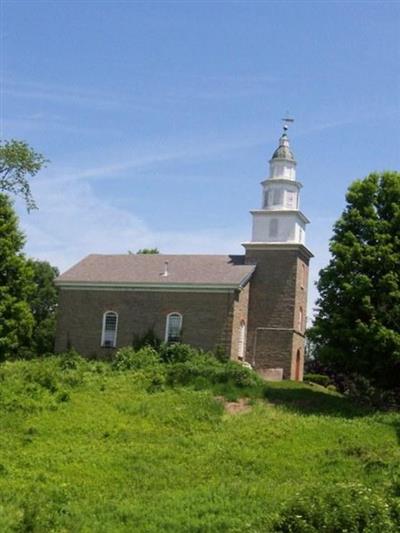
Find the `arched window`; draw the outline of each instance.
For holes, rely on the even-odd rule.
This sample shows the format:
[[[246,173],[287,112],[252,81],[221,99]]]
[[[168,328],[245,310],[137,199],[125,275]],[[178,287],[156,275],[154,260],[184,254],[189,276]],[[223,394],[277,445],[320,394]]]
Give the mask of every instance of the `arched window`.
[[[106,347],[115,347],[116,345],[117,332],[118,320],[118,314],[113,311],[106,311],[103,316],[102,333],[101,342],[101,346]]]
[[[172,312],[167,315],[166,323],[166,327],[165,342],[180,342],[181,338],[182,322],[182,315],[176,312]]]
[[[303,330],[303,308],[301,307],[299,308],[298,323],[298,329],[301,333]]]

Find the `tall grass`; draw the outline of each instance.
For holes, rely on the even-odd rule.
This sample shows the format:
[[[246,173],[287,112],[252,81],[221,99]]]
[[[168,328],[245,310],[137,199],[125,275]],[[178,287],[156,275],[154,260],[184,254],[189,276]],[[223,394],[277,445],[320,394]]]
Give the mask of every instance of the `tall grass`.
[[[83,360],[75,354],[25,362],[4,363],[0,368],[0,531],[119,532],[215,532],[226,531],[239,532],[396,531],[399,524],[400,466],[400,414],[373,412],[353,405],[346,399],[321,387],[292,383],[266,384],[237,365],[208,360],[208,355],[196,354],[178,361],[154,359],[149,351],[147,363],[110,364]],[[250,396],[251,410],[233,416],[225,411],[223,402],[215,397],[225,393],[233,397]]]

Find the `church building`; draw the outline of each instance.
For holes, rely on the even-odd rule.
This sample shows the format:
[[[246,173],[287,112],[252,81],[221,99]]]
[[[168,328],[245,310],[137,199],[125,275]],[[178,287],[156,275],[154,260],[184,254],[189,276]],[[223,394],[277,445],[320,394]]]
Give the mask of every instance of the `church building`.
[[[296,162],[291,150],[285,124],[278,146],[269,162],[269,175],[262,183],[262,208],[252,210],[253,224],[251,240],[243,243],[245,253],[241,255],[175,255],[153,254],[89,255],[55,280],[59,291],[59,304],[56,339],[56,352],[62,352],[72,348],[89,357],[109,358],[122,346],[132,345],[133,341],[151,331],[162,341],[186,343],[205,350],[214,350],[220,346],[235,360],[245,361],[268,379],[285,379],[302,380],[304,361],[304,335],[306,324],[307,292],[309,262],[312,255],[305,245],[305,229],[308,222],[299,205],[301,184],[296,178]]]

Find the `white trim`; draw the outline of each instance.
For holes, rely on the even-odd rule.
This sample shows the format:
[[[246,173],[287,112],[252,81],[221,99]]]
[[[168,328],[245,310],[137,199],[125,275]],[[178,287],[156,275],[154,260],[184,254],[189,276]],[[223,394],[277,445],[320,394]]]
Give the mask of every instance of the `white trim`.
[[[243,319],[242,321],[241,319],[239,328],[238,349],[238,360],[244,361],[245,359],[246,336],[246,329],[247,331],[246,323]]]
[[[186,292],[232,292],[242,287],[254,271],[245,276],[239,282],[234,284],[213,284],[215,285],[199,284],[146,283],[124,282],[95,282],[54,280],[57,287],[64,289],[79,289],[108,290],[125,290],[148,291],[163,291]]]
[[[249,212],[253,215],[276,216],[278,212],[280,215],[297,215],[300,220],[306,224],[310,223],[309,219],[300,211],[296,209],[289,209],[282,207],[283,208],[267,209],[254,209]]]
[[[264,187],[270,184],[290,184],[295,185],[299,190],[303,187],[302,183],[299,181],[288,178],[268,178],[259,183],[264,186]]]
[[[294,243],[280,242],[270,243],[251,241],[243,242],[242,245],[245,249],[254,250],[279,250],[298,251],[303,253],[308,259],[314,257],[314,256],[306,246],[300,243]]]
[[[169,326],[170,318],[172,315],[179,316],[180,318],[180,332],[179,330],[180,335],[181,335],[183,323],[183,315],[180,313],[176,311],[175,311],[168,313],[168,314],[166,318],[165,337],[165,339],[164,337],[165,342],[168,342],[169,332]]]
[[[119,316],[117,312],[112,310],[108,310],[103,313],[102,326],[101,343],[101,347],[115,347],[116,345],[118,329],[118,324]],[[106,317],[109,313],[115,315],[116,319],[114,335],[113,343],[112,346],[106,346],[105,343],[105,333]]]

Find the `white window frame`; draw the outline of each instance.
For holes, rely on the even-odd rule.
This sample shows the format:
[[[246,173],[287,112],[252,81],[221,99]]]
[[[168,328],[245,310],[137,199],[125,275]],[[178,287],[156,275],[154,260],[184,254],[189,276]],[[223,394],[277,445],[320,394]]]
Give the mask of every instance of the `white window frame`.
[[[119,317],[117,312],[115,311],[109,310],[104,312],[103,316],[102,325],[101,346],[101,347],[112,348],[116,347],[118,329],[118,325]],[[105,335],[106,317],[110,314],[115,315],[116,319],[113,341],[111,345],[105,344]]]
[[[169,341],[169,331],[170,317],[173,316],[179,316],[180,320],[179,338],[181,338],[183,322],[183,316],[180,312],[173,311],[168,314],[166,318],[165,337],[165,342],[172,342],[174,341]]]

